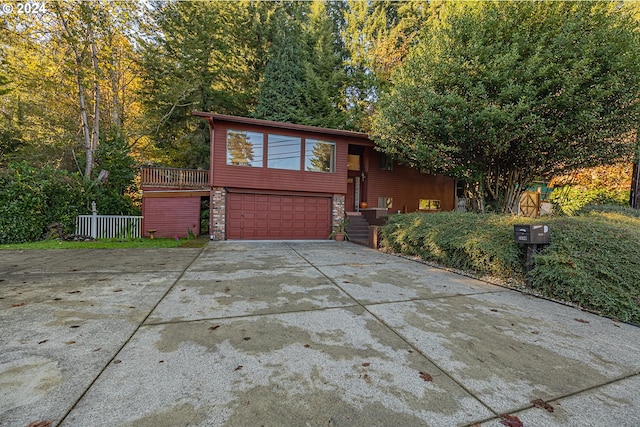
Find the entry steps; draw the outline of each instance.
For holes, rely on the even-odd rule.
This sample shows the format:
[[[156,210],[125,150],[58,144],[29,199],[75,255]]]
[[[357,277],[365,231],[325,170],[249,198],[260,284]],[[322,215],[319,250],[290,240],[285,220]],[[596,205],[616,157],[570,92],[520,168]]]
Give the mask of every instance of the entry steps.
[[[346,228],[347,233],[350,241],[367,246],[369,243],[369,225],[366,219],[358,212],[346,212],[349,219],[349,222]]]

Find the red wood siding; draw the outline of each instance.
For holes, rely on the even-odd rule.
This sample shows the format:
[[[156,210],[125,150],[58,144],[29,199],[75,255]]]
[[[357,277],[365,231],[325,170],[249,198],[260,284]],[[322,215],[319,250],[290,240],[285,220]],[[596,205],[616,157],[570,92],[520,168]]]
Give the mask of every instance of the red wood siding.
[[[226,218],[227,226],[227,239],[326,239],[330,233],[331,197],[313,197],[286,195],[237,193],[227,193],[227,214]]]
[[[433,199],[440,200],[442,211],[455,210],[455,180],[444,176],[425,174],[406,166],[401,166],[394,162],[394,167],[391,171],[379,169],[379,153],[370,149],[365,166],[366,174],[365,187],[366,187],[364,200],[368,203],[368,207],[378,207],[378,197],[389,197],[393,199],[392,211],[412,212],[418,210],[419,199]]]
[[[156,229],[155,236],[168,238],[177,237],[188,237],[188,229],[198,236],[200,225],[200,197],[143,197],[142,205],[143,223],[143,236],[149,237],[147,230]]]
[[[372,142],[366,138],[351,138],[343,136],[266,127],[240,123],[230,123],[216,121],[213,136],[214,142],[211,149],[213,186],[220,187],[250,188],[255,189],[278,191],[291,191],[323,193],[335,193],[342,194],[346,193],[347,155],[349,143],[354,143],[372,146]],[[264,133],[266,141],[266,134],[284,135],[302,138],[316,139],[336,143],[336,158],[335,169],[334,173],[295,171],[277,169],[226,165],[226,158],[227,129]],[[267,152],[262,153],[266,164]]]

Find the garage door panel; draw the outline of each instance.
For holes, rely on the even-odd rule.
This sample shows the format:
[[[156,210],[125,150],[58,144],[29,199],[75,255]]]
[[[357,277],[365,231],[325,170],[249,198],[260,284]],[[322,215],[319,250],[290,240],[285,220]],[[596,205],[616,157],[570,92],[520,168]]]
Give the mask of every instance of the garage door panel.
[[[227,238],[232,239],[326,239],[330,232],[330,217],[331,199],[327,197],[316,197],[229,193],[227,199]]]

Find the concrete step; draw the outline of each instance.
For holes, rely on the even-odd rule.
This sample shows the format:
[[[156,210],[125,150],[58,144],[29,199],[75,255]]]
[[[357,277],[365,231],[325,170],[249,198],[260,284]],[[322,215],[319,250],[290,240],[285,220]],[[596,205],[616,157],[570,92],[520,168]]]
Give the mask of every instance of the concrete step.
[[[349,219],[349,223],[346,229],[347,233],[351,242],[368,245],[369,237],[369,225],[367,221],[360,213],[356,212],[346,213]]]

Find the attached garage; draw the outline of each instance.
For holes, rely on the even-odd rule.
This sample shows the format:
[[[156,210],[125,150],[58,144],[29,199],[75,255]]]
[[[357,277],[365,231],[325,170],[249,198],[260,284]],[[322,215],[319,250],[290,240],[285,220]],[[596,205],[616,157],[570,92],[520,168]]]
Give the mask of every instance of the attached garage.
[[[331,196],[288,194],[268,194],[233,192],[227,192],[226,239],[266,240],[271,239],[325,239],[329,236],[331,229]]]

